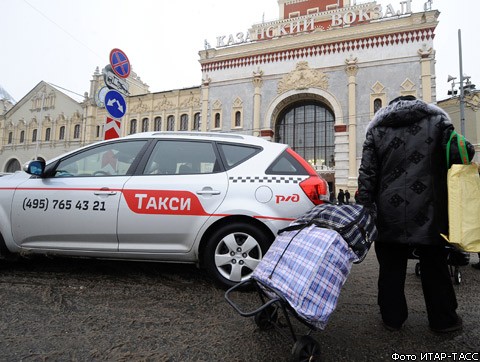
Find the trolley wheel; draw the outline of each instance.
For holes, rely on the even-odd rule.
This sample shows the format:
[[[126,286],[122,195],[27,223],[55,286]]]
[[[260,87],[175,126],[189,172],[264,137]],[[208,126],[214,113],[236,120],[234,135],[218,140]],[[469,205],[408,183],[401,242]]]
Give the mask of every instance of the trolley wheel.
[[[297,340],[294,345],[292,349],[292,361],[296,362],[300,362],[304,361],[309,362],[320,361],[320,346],[316,340],[312,336],[304,335]]]
[[[454,283],[457,285],[461,284],[462,278],[460,270],[457,268],[455,268],[454,273]]]
[[[420,264],[418,261],[415,266],[415,274],[416,276],[420,276],[421,275]]]
[[[278,319],[278,310],[274,306],[270,305],[256,314],[255,313],[254,319],[256,324],[259,328],[259,329],[263,331],[266,330],[271,329]]]

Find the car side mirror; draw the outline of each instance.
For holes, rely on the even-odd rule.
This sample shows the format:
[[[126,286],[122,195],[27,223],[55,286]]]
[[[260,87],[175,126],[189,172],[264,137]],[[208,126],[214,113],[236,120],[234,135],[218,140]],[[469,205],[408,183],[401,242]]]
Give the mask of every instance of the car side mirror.
[[[24,165],[23,170],[27,173],[36,176],[41,176],[43,173],[45,169],[45,161],[37,160],[33,160],[28,162]]]

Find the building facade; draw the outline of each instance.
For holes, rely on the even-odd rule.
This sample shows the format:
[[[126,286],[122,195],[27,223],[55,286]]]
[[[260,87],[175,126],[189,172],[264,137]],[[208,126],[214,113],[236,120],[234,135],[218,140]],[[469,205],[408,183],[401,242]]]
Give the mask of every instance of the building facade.
[[[480,91],[474,89],[472,90],[469,89],[465,94],[463,98],[463,107],[461,104],[461,97],[458,95],[453,95],[453,97],[440,101],[436,104],[448,113],[455,127],[456,131],[460,133],[462,129],[461,120],[461,106],[464,110],[464,118],[463,122],[464,126],[464,136],[474,145],[476,153],[473,161],[480,164]]]
[[[209,131],[215,130],[224,131],[237,130],[268,138],[273,141],[287,143],[313,164],[332,186],[353,190],[357,187],[357,175],[366,126],[376,110],[385,105],[392,99],[400,95],[413,95],[428,102],[435,102],[435,54],[433,46],[434,31],[438,23],[439,11],[411,12],[411,0],[390,5],[385,9],[373,2],[359,5],[349,0],[278,0],[280,17],[277,21],[255,25],[245,33],[217,37],[217,44],[200,52],[200,61],[202,68],[202,117],[207,121],[202,123],[202,130]]]
[[[153,93],[135,74],[127,79],[130,86],[126,114],[122,119],[121,136],[144,131],[212,131],[251,134],[277,142],[287,143],[316,167],[317,171],[325,177],[333,190],[337,188],[355,190],[366,125],[377,110],[399,95],[413,95],[428,102],[435,102],[435,53],[433,43],[439,12],[434,9],[412,14],[410,0],[403,0],[383,8],[374,2],[356,5],[355,0],[278,0],[279,20],[254,25],[244,32],[218,36],[213,47],[205,41],[205,48],[199,52],[202,82],[198,87]],[[101,103],[101,90],[105,86],[102,74],[97,69],[91,81],[90,92],[81,103],[61,104],[56,101],[53,109],[42,108],[43,116],[38,115],[40,109],[28,106],[45,86],[45,94],[51,94],[48,85],[41,83],[18,104],[1,116],[0,166],[4,170],[12,170],[12,159],[22,163],[33,157],[32,147],[38,148],[40,157],[50,158],[70,149],[102,139],[107,112]],[[41,141],[27,143],[40,119],[44,121]],[[29,136],[22,144],[19,139],[22,131]],[[65,127],[66,137],[60,140],[60,127]],[[46,128],[50,128],[50,141],[46,141]],[[81,133],[74,133],[78,123]]]
[[[42,81],[38,84],[24,97],[7,111],[0,116],[1,125],[0,130],[0,155],[2,171],[7,172],[13,172],[20,169],[23,163],[34,158],[50,159],[70,149],[78,147],[84,143],[81,137],[84,116],[81,104],[47,83]]]

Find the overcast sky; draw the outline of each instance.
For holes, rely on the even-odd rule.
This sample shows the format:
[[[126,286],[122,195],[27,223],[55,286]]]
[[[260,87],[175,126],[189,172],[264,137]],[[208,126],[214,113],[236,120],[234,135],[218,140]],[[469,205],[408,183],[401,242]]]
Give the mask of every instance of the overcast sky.
[[[0,59],[0,85],[17,101],[24,97],[33,87],[43,80],[81,95],[89,91],[90,81],[97,66],[101,69],[108,64],[110,51],[114,48],[119,48],[127,54],[133,69],[150,88],[154,92],[201,85],[201,73],[198,52],[203,49],[205,40],[215,47],[217,36],[247,31],[253,24],[279,19],[277,0],[175,0],[87,0],[77,1],[55,0],[0,0],[1,27],[2,33]],[[478,39],[480,11],[480,0],[433,0],[433,8],[441,12],[434,42],[436,52],[437,100],[445,99],[450,86],[447,82],[447,76],[451,74],[459,79],[459,60],[458,29],[461,29],[463,64],[463,71],[480,89],[479,43]],[[376,2],[384,5],[391,4],[395,10],[400,10],[400,0],[382,0]],[[425,0],[413,0],[413,12],[423,11]],[[368,1],[357,0],[357,4]]]

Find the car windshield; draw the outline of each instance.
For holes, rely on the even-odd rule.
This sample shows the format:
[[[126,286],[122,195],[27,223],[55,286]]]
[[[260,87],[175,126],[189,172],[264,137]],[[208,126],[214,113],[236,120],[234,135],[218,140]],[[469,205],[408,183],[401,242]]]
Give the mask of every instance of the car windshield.
[[[119,176],[126,175],[131,165],[147,141],[143,140],[134,141],[110,143],[95,147],[73,155],[60,161],[55,171],[54,177],[71,177],[94,176],[103,176],[114,175]]]

